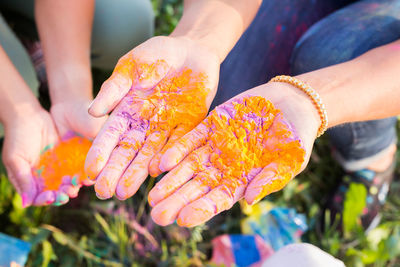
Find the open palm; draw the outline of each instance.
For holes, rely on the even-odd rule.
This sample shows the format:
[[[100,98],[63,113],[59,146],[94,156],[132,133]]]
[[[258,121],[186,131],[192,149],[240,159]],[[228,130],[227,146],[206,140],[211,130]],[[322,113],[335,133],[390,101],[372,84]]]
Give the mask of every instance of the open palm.
[[[218,80],[219,65],[217,56],[192,41],[180,38],[164,37],[155,37],[132,50],[120,59],[112,75],[104,84],[89,111],[93,116],[102,116],[113,110],[109,118],[94,141],[86,160],[85,169],[91,179],[96,180],[95,189],[98,196],[102,199],[112,197],[114,192],[119,199],[125,199],[133,195],[149,174],[153,176],[159,175],[162,171],[158,168],[160,157],[157,153],[164,151],[179,138],[191,130],[205,118],[215,93]]]
[[[167,225],[177,220],[179,225],[191,227],[203,223],[222,211],[229,209],[241,198],[245,198],[249,204],[253,204],[265,196],[281,189],[306,166],[318,128],[319,119],[310,101],[295,88],[289,88],[286,84],[269,83],[246,92],[219,106],[197,127],[178,141],[161,158],[160,167],[165,170],[171,170],[152,190],[149,195],[149,203],[153,206],[152,217],[158,224]]]

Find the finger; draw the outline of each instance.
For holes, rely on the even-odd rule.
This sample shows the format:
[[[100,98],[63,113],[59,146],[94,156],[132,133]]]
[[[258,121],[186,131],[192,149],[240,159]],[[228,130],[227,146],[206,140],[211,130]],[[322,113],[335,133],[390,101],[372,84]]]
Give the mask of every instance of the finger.
[[[97,197],[101,199],[107,199],[112,197],[115,191],[118,181],[137,153],[140,148],[141,148],[145,138],[145,131],[134,129],[128,132],[125,136],[119,143],[112,153],[109,160],[104,168],[100,173],[96,181],[95,185],[95,189]]]
[[[236,202],[242,197],[245,190],[245,185],[240,185],[232,192],[226,185],[222,184],[211,191],[207,194],[201,198],[191,203],[182,209],[179,214],[177,219],[177,223],[179,226],[192,227],[196,226],[205,222],[212,218],[214,216],[223,211],[231,208],[235,202]]]
[[[142,90],[151,89],[161,81],[169,72],[170,68],[166,62],[161,60],[148,64],[134,59],[132,53],[130,53],[119,60],[111,77],[105,82],[104,82],[98,95],[89,108],[89,113],[94,116],[103,116],[112,110],[131,89],[140,89]]]
[[[127,73],[122,73],[115,71],[114,72],[111,77],[103,83],[99,92],[96,97],[90,105],[88,109],[89,114],[95,117],[101,117],[105,115],[114,109],[125,95],[126,95],[132,86],[132,77]],[[132,67],[126,67],[131,68]]]
[[[41,192],[35,199],[33,205],[38,206],[50,205],[51,204],[56,200],[56,193],[53,191],[43,191],[45,192]]]
[[[25,207],[32,205],[38,191],[37,185],[35,179],[32,174],[31,165],[26,161],[20,158],[12,158],[4,161],[10,181],[14,186],[19,194],[21,195],[22,201],[22,206]]]
[[[80,173],[79,175],[75,175],[72,177],[69,176],[63,177],[62,184],[76,186],[84,185],[85,186],[90,186],[94,184],[95,182],[95,181],[88,179],[87,176],[83,177],[82,176]]]
[[[159,176],[162,172],[159,167],[160,163],[161,157],[165,152],[175,144],[175,142],[183,136],[188,132],[187,127],[182,126],[178,126],[176,129],[174,129],[169,138],[167,143],[160,152],[159,152],[154,156],[149,165],[149,173],[152,177],[156,177]]]
[[[149,204],[153,206],[170,195],[194,176],[195,173],[199,166],[210,160],[209,159],[211,149],[207,146],[198,149],[191,154],[181,163],[162,178],[153,188],[149,193],[148,200]]]
[[[257,202],[263,198],[271,193],[281,190],[291,179],[293,176],[293,174],[287,166],[279,165],[276,163],[271,163],[264,168],[248,185],[245,194],[245,198],[247,203],[251,205]]]
[[[53,204],[55,206],[60,206],[65,204],[69,201],[69,197],[66,193],[59,191],[57,192],[56,193],[56,198]]]
[[[59,191],[65,193],[70,198],[74,198],[78,196],[79,191],[81,187],[82,186],[65,185],[61,185]]]
[[[174,193],[168,197],[157,204],[152,210],[151,214],[153,221],[160,225],[164,226],[173,223],[177,217],[181,209],[188,204],[209,192],[216,184],[218,184],[221,178],[219,171],[213,168],[211,168],[202,172],[197,175],[191,180],[184,185]]]
[[[94,180],[106,164],[112,152],[117,145],[120,139],[120,137],[126,130],[129,124],[129,117],[125,116],[121,113],[116,112],[112,114],[95,139],[92,144],[88,152],[85,163],[85,171],[89,179]]]
[[[136,193],[140,186],[147,177],[148,175],[148,167],[150,162],[152,158],[165,144],[169,133],[167,132],[159,133],[161,132],[154,132],[149,136],[135,158],[124,173],[121,178],[118,182],[116,190],[116,197],[121,200],[124,200],[130,197]]]
[[[161,157],[159,168],[162,172],[170,170],[176,166],[179,162],[191,152],[195,149],[199,147],[205,142],[208,135],[209,130],[204,121],[191,131],[183,136],[180,140],[176,142],[174,146],[166,151]]]

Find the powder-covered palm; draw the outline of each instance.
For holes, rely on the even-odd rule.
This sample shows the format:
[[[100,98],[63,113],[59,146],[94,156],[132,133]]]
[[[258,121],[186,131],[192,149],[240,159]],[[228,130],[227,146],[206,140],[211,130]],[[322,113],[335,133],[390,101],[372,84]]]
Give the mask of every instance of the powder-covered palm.
[[[43,109],[23,117],[16,116],[13,125],[9,125],[6,130],[3,151],[3,160],[10,180],[20,195],[22,196],[23,206],[36,205],[48,205],[53,203],[60,204],[66,203],[70,197],[75,197],[79,191],[79,187],[72,184],[70,179],[65,180],[58,190],[45,191],[39,180],[35,176],[33,169],[38,162],[41,154],[45,148],[54,145],[60,141],[53,121],[49,113]]]
[[[204,222],[223,211],[231,208],[234,203],[243,197],[250,205],[270,193],[280,190],[297,174],[303,169],[308,161],[312,146],[318,127],[318,119],[311,103],[307,98],[299,94],[295,89],[282,84],[271,83],[248,91],[218,107],[212,111],[205,121],[178,141],[174,146],[165,152],[161,159],[160,168],[164,170],[171,170],[152,190],[149,195],[149,202],[153,206],[152,217],[158,224],[166,225],[171,223],[177,219],[179,225],[191,227]],[[273,101],[273,106],[267,99]]]
[[[193,128],[204,119],[215,94],[218,78],[219,65],[217,56],[194,42],[182,38],[162,37],[155,37],[134,49],[120,59],[112,75],[104,84],[89,111],[93,116],[103,116],[112,110],[112,113],[94,141],[86,160],[85,169],[91,179],[96,179],[95,188],[97,195],[101,198],[110,198],[115,193],[119,199],[125,199],[133,195],[149,174],[156,176],[162,172],[158,169],[160,156],[156,155]]]

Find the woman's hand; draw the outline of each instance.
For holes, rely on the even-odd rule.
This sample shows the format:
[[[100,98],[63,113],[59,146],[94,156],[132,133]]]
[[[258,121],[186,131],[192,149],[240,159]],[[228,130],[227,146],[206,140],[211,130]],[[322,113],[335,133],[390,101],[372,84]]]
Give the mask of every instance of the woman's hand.
[[[5,137],[3,151],[3,161],[7,170],[8,177],[18,192],[22,197],[24,207],[31,205],[47,205],[53,203],[57,205],[66,203],[70,197],[75,197],[79,191],[79,187],[73,185],[70,179],[64,179],[63,184],[58,191],[43,191],[43,187],[34,175],[32,170],[38,161],[41,154],[46,148],[60,141],[53,121],[48,112],[40,108],[32,112],[26,113],[23,112],[15,114],[12,120],[8,121],[5,125]]]
[[[269,83],[248,91],[219,106],[200,124],[193,130],[184,136],[161,156],[160,168],[165,171],[171,170],[149,193],[149,204],[153,206],[152,217],[155,222],[161,225],[167,225],[177,220],[178,225],[190,227],[203,223],[222,211],[230,209],[234,203],[243,197],[251,205],[265,196],[281,189],[307,165],[319,125],[319,117],[309,98],[298,89],[282,83]]]
[[[82,136],[88,139],[94,139],[108,117],[95,118],[90,115],[87,110],[91,101],[83,99],[75,99],[75,100],[59,102],[52,105],[50,111],[56,127],[60,136],[63,137],[71,132]]]
[[[217,56],[204,47],[188,39],[181,37],[154,37],[131,51],[120,59],[112,75],[103,85],[98,95],[88,111],[94,116],[101,117],[112,111],[111,115],[94,141],[86,160],[85,169],[92,180],[96,179],[95,189],[98,196],[103,199],[112,197],[115,191],[117,197],[122,200],[128,198],[134,194],[150,172],[153,177],[160,174],[158,153],[192,129],[205,118],[216,91],[219,69],[219,61]]]

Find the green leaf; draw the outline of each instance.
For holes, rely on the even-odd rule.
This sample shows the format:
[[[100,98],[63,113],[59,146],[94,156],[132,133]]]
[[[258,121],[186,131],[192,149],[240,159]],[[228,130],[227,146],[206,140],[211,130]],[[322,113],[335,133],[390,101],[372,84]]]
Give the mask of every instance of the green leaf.
[[[117,244],[119,243],[117,235],[112,232],[110,227],[106,221],[99,213],[95,213],[95,218],[102,227],[108,238],[112,241]]]
[[[349,236],[351,232],[355,230],[360,227],[360,215],[362,214],[363,210],[366,205],[366,200],[367,192],[365,186],[361,184],[357,183],[351,183],[347,192],[346,192],[344,204],[343,217],[343,224],[344,232],[345,236]]]
[[[42,267],[44,267],[48,266],[50,262],[54,255],[54,252],[51,244],[49,241],[45,240],[44,242],[43,240],[42,247],[43,247],[42,254],[43,259],[42,263]]]
[[[67,235],[66,237],[63,233],[59,232],[53,232],[53,236],[56,241],[60,244],[65,246],[66,245],[68,244],[68,240]]]

